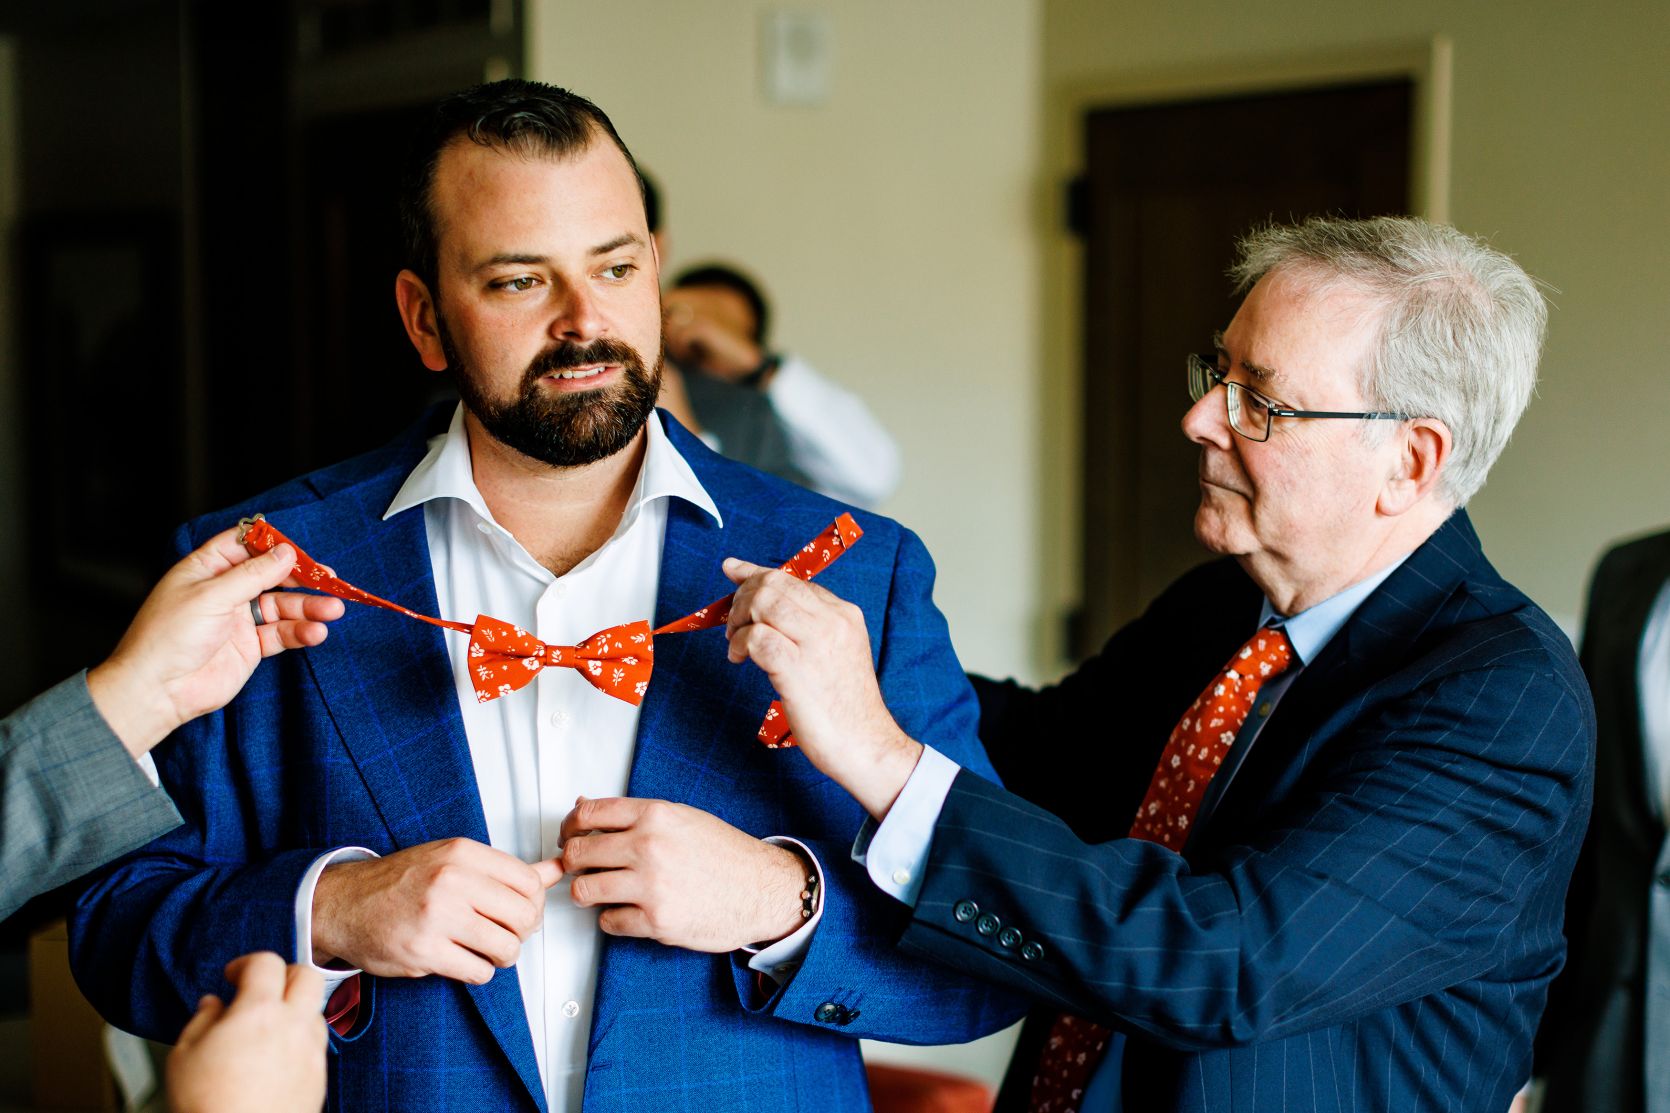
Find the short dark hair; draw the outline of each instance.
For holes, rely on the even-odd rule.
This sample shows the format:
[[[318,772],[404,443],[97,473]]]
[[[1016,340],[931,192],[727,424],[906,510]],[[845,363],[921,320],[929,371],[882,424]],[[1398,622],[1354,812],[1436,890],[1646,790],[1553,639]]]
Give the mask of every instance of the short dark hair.
[[[661,232],[662,215],[660,193],[653,177],[640,168],[639,173],[640,184],[644,199],[647,227],[652,236]]]
[[[553,85],[519,79],[507,79],[467,89],[439,101],[414,135],[401,180],[398,203],[406,265],[435,290],[437,269],[437,238],[431,191],[442,151],[461,135],[478,145],[523,155],[568,156],[581,152],[599,135],[606,136],[620,151],[643,187],[635,161],[605,113],[588,99]]]
[[[709,263],[695,266],[680,273],[673,282],[673,288],[712,287],[727,289],[739,295],[748,303],[754,314],[755,326],[752,339],[755,344],[764,345],[768,334],[769,312],[768,305],[757,284],[741,272],[725,264]]]

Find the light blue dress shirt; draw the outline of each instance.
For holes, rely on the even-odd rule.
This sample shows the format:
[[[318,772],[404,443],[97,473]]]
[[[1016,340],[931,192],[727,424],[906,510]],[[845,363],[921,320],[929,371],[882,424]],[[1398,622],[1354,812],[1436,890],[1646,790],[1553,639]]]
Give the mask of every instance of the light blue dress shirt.
[[[932,833],[959,766],[930,747],[924,747],[922,758],[881,824],[867,821],[855,841],[852,855],[881,890],[914,908],[931,848]],[[1366,598],[1401,564],[1401,560],[1294,616],[1283,618],[1265,598],[1258,625],[1281,625],[1288,637],[1296,660],[1286,671],[1260,689],[1263,705],[1273,709],[1308,662],[1313,661]],[[1119,1057],[1116,1043],[1093,1077],[1079,1107],[1084,1110],[1119,1110]],[[1270,716],[1249,715],[1232,747],[1243,760]],[[1239,760],[1218,775],[1233,777]],[[1215,786],[1220,794],[1226,786]]]

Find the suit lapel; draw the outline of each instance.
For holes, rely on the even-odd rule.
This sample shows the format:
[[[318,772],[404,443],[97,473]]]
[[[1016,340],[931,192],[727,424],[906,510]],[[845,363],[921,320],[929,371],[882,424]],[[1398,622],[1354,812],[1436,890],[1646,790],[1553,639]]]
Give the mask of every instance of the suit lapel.
[[[444,637],[462,637],[380,608],[352,605],[324,644],[306,652],[319,692],[397,850],[442,838],[463,837],[490,844]],[[312,531],[294,534],[299,545],[338,570],[355,585],[429,615],[439,615],[422,507],[410,509],[383,523],[377,519],[417,460],[413,457],[356,498],[328,498],[303,520],[316,523]],[[486,984],[465,989],[538,1107],[546,1105],[516,970],[506,968]],[[403,660],[400,669],[385,666],[394,653]],[[348,561],[355,551],[372,559]]]
[[[1485,566],[1479,542],[1464,511],[1458,511],[1364,601],[1312,662],[1307,664],[1286,691],[1269,722],[1233,772],[1233,780],[1205,800],[1191,849],[1215,843],[1214,826],[1232,838],[1265,803],[1285,797],[1332,734],[1325,725],[1353,702],[1360,702],[1383,674],[1388,660],[1398,660],[1438,615],[1445,602],[1467,576]]]

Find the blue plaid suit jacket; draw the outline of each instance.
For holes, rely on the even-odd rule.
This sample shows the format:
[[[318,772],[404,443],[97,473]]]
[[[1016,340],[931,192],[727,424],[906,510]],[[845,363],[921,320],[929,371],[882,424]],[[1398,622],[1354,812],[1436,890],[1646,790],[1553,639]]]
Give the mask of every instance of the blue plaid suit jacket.
[[[1530,1072],[1531,1037],[1563,953],[1562,904],[1590,810],[1595,723],[1591,699],[1568,641],[1549,619],[1489,566],[1465,514],[1458,512],[1376,590],[1289,689],[1229,781],[1219,771],[1184,854],[1124,837],[1174,721],[1258,623],[1262,594],[1232,561],[1209,564],[1179,581],[1066,681],[1043,693],[981,682],[982,735],[1009,790],[960,774],[934,831],[929,868],[903,947],[1022,991],[1043,1003],[1028,1025],[998,1108],[1020,1109],[1050,1019],[1063,1008],[1114,1026],[1123,1109],[1263,1113],[1437,1110],[1502,1113]],[[1030,959],[955,911],[969,900],[1044,949]]]
[[[262,948],[295,955],[293,900],[303,872],[323,849],[358,843],[384,854],[447,836],[489,841],[441,631],[380,609],[352,605],[322,646],[268,660],[226,711],[192,722],[158,751],[161,774],[187,822],[122,862],[85,891],[71,918],[72,961],[83,990],[113,1023],[151,1037],[171,1040],[202,993],[227,991],[220,969],[234,955]],[[878,894],[849,852],[863,814],[796,751],[765,751],[753,737],[773,693],[760,670],[727,664],[720,630],[664,638],[642,712],[629,794],[690,803],[756,835],[792,834],[816,850],[826,872],[825,913],[798,974],[768,1001],[757,1000],[753,974],[739,960],[606,937],[601,953],[585,1088],[585,1110],[869,1108],[855,1036],[928,1043],[964,1041],[1014,1021],[1021,1008],[984,984],[896,953],[902,910]],[[489,984],[367,978],[361,1023],[346,1041],[333,1036],[330,1109],[436,1110],[545,1108],[516,973],[502,969]],[[433,615],[437,605],[420,507],[382,523],[380,517],[448,414],[436,413],[388,448],[308,476],[185,527],[177,541],[183,549],[258,509],[357,586]],[[977,705],[931,600],[932,564],[917,539],[893,521],[858,512],[865,539],[819,579],[864,609],[885,694],[907,728],[990,775],[975,741]],[[725,555],[780,561],[831,522],[842,506],[716,456],[669,420],[670,435],[724,514],[722,531],[707,515],[674,499],[667,526],[655,623],[688,613],[731,590],[719,569]],[[847,1005],[845,1025],[815,1019],[823,1002]]]

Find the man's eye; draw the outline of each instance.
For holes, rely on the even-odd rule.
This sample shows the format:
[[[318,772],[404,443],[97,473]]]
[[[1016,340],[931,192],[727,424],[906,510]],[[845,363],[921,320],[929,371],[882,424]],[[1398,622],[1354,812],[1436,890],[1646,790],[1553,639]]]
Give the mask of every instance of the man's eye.
[[[633,264],[623,263],[606,268],[604,274],[608,277],[615,280],[623,280],[629,276],[636,268]]]
[[[531,288],[537,280],[532,276],[519,276],[495,283],[495,288],[522,292]]]

